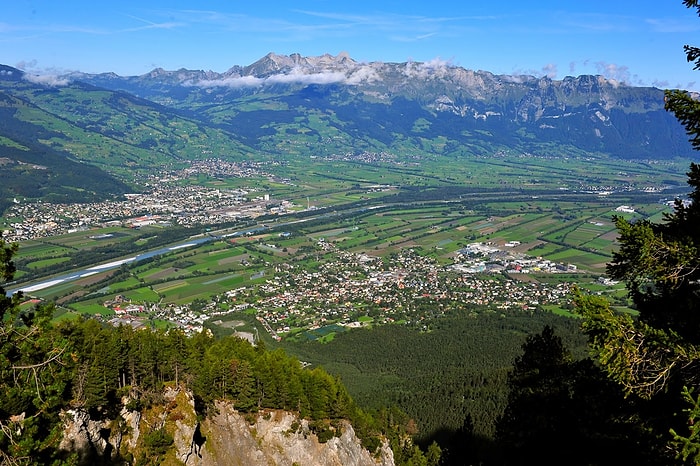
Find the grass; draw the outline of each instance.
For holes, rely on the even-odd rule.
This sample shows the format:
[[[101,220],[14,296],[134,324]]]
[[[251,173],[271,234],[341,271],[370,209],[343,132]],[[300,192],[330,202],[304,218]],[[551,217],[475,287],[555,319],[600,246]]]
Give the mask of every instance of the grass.
[[[112,315],[115,313],[110,309],[106,308],[104,305],[96,303],[88,302],[86,303],[76,303],[71,305],[71,309],[80,314],[88,314],[92,315],[97,314],[108,315]]]
[[[151,302],[158,302],[160,299],[160,295],[152,289],[144,287],[134,289],[123,292],[126,297],[138,303]]]
[[[47,266],[58,264],[64,262],[70,261],[70,257],[56,257],[58,258],[53,258],[41,260],[34,261],[28,266],[32,269],[39,269],[43,268]]]
[[[162,284],[154,285],[152,291],[159,294],[167,292],[177,288],[183,287],[188,285],[188,282],[184,280],[174,280],[176,281],[166,282]]]

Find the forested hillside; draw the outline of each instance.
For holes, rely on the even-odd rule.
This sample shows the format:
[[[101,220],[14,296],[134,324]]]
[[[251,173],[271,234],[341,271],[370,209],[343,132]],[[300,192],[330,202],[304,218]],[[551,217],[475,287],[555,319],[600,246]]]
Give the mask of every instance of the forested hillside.
[[[322,440],[341,434],[339,420],[348,418],[366,448],[374,452],[387,435],[397,448],[397,457],[401,462],[403,446],[409,445],[403,459],[422,458],[420,450],[412,449],[404,427],[385,414],[373,416],[360,410],[339,381],[320,368],[305,368],[297,359],[286,356],[281,350],[269,351],[234,337],[215,339],[204,332],[188,339],[181,331],[133,330],[130,326],[110,327],[91,319],[52,323],[53,305],[42,305],[20,312],[20,295],[6,296],[3,289],[0,301],[0,422],[0,456],[3,464],[72,464],[80,458],[93,457],[95,452],[64,451],[58,448],[63,434],[62,412],[69,409],[87,412],[93,419],[119,419],[123,410],[138,411],[145,407],[164,403],[163,390],[166,385],[186,389],[194,395],[197,412],[204,417],[213,408],[215,400],[232,400],[238,412],[251,413],[266,409],[279,409],[292,411],[311,421],[312,431]],[[128,458],[135,458],[139,464],[157,464],[146,449],[136,451],[113,451],[111,458],[100,458],[101,462],[121,464]],[[14,269],[12,258],[16,248],[1,243],[0,272],[4,281],[11,279]],[[168,436],[167,432],[156,433],[152,435]]]
[[[355,330],[337,335],[331,342],[321,345],[315,342],[284,344],[288,351],[306,361],[321,365],[331,372],[339,375],[359,404],[375,408],[398,405],[416,421],[416,439],[427,445],[433,440],[440,440],[443,446],[448,442],[463,442],[458,433],[466,423],[471,425],[470,430],[476,437],[490,438],[494,436],[496,421],[504,409],[508,395],[507,379],[514,359],[519,354],[526,337],[540,332],[545,325],[553,326],[579,359],[586,355],[585,338],[579,329],[577,320],[543,312],[504,311],[496,313],[482,307],[465,306],[462,310],[431,322],[431,331],[419,333],[410,328],[399,326],[382,326],[371,329]]]

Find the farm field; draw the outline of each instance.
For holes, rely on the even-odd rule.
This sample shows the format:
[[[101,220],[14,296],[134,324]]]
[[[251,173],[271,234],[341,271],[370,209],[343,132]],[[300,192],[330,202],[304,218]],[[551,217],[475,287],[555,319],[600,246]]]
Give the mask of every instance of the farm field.
[[[193,302],[211,304],[207,312],[226,311],[237,302],[252,307],[250,316],[265,314],[253,305],[267,297],[266,288],[289,278],[290,270],[321,274],[344,257],[364,257],[387,264],[408,250],[427,263],[447,270],[458,262],[468,244],[481,243],[500,249],[503,253],[548,262],[575,274],[542,274],[537,271],[507,275],[517,282],[550,286],[553,282],[572,284],[597,292],[616,245],[613,215],[623,215],[629,219],[658,218],[671,208],[665,203],[673,193],[662,195],[649,187],[681,187],[685,169],[684,160],[655,167],[641,163],[600,159],[591,164],[586,161],[534,157],[526,160],[516,157],[476,158],[468,161],[424,156],[420,165],[392,163],[369,164],[344,160],[291,160],[275,166],[275,178],[212,178],[200,173],[179,183],[236,190],[255,185],[255,192],[264,192],[276,199],[289,199],[296,207],[283,217],[262,217],[256,222],[204,230],[152,224],[138,229],[119,227],[96,227],[63,235],[23,242],[17,256],[17,282],[31,284],[33,275],[50,282],[54,270],[65,271],[72,263],[78,270],[106,262],[123,263],[120,267],[72,281],[58,280],[27,295],[58,302],[63,318],[81,313],[114,315],[114,309],[104,304],[118,299],[170,307],[190,307]],[[376,325],[369,303],[354,303],[362,312],[351,311],[315,324],[301,324],[288,316],[281,319],[280,336],[308,331],[308,325],[319,327],[306,335],[330,340],[339,329],[333,326],[352,316],[359,325]],[[129,262],[139,252],[178,243],[185,245],[139,262]],[[565,304],[549,303],[542,308],[566,314]],[[625,296],[604,288],[624,308]],[[274,322],[284,313],[280,307],[271,314]],[[273,335],[259,323],[252,322],[264,335]],[[613,192],[602,191],[607,186],[625,187]],[[186,243],[187,238],[201,238],[198,245]],[[344,272],[348,276],[360,273],[355,269]],[[239,293],[241,298],[224,298]],[[411,321],[399,315],[397,321]]]
[[[275,276],[275,269],[281,265],[293,263],[304,269],[314,270],[330,259],[317,251],[311,254],[320,240],[329,243],[346,252],[384,258],[408,248],[416,250],[423,256],[444,265],[452,263],[456,253],[470,243],[483,242],[503,247],[508,242],[512,251],[557,262],[575,264],[580,273],[567,279],[584,287],[594,284],[601,275],[614,247],[613,208],[604,206],[587,206],[580,203],[558,204],[553,211],[546,211],[540,206],[530,212],[506,202],[501,213],[497,209],[499,204],[489,204],[489,216],[481,215],[474,209],[466,209],[459,205],[434,204],[367,212],[346,218],[297,227],[284,232],[275,231],[248,237],[212,241],[196,247],[180,249],[147,261],[124,267],[93,285],[82,282],[62,283],[35,293],[43,299],[56,299],[61,304],[79,311],[87,306],[93,310],[99,303],[121,295],[131,300],[179,304],[185,304],[197,299],[206,300],[236,288],[256,286]],[[52,238],[51,245],[35,242],[23,250],[24,258],[33,253],[36,258],[28,267],[39,267],[47,262],[69,260],[62,253],[89,247],[94,241],[80,240],[75,233],[67,237]],[[114,236],[107,241],[117,242],[133,232],[126,230],[120,235],[109,229]],[[99,230],[89,234],[98,235],[105,233]]]

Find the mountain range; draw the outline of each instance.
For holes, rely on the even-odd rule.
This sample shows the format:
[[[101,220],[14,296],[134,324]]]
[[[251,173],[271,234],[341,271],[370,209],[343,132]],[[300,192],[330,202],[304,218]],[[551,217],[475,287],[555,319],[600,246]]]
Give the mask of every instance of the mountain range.
[[[126,192],[127,171],[146,170],[155,165],[205,157],[237,158],[244,157],[286,158],[387,152],[396,156],[469,157],[501,154],[559,156],[596,154],[627,159],[663,159],[692,156],[693,152],[682,127],[671,113],[665,112],[663,89],[636,87],[597,76],[587,75],[556,80],[545,77],[501,75],[458,67],[446,62],[359,63],[346,54],[311,57],[269,54],[249,66],[235,66],[224,72],[156,69],[142,76],[72,73],[61,76],[37,76],[6,66],[0,66],[0,172],[1,176],[21,175],[31,166],[51,167],[49,172],[65,178],[78,169],[95,171],[59,186],[48,178],[35,188],[65,199],[92,194],[98,197]],[[2,187],[1,198],[30,197],[24,178],[13,188]],[[88,180],[107,180],[93,187]]]

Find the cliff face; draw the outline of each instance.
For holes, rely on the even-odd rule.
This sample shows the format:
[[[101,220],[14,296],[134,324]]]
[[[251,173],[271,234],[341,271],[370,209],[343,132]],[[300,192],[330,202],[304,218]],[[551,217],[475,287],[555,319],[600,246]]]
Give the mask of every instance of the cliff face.
[[[148,434],[162,429],[172,437],[172,442],[163,456],[166,464],[182,464],[191,466],[244,465],[272,465],[393,466],[393,453],[385,441],[376,457],[363,448],[352,427],[348,422],[340,422],[339,433],[322,443],[310,427],[309,422],[290,412],[278,411],[266,411],[251,415],[244,415],[235,410],[231,403],[217,402],[215,407],[201,423],[197,421],[193,399],[188,392],[170,389],[165,391],[163,403],[141,411],[128,411],[124,409],[118,419],[109,421],[93,421],[85,411],[72,411],[65,414],[65,433],[61,448],[77,452],[82,464],[92,464],[97,460],[109,457],[111,459],[135,457],[152,454],[149,448]]]
[[[207,418],[202,424],[202,432],[206,437],[201,453],[201,457],[185,464],[208,466],[224,464],[235,465],[294,465],[373,466],[377,465],[388,466],[394,464],[392,452],[386,444],[382,447],[379,457],[375,458],[361,446],[350,423],[343,423],[341,435],[323,443],[319,442],[317,436],[310,432],[308,422],[289,412],[271,412],[257,415],[255,422],[251,424],[229,404],[217,403],[218,413]]]

